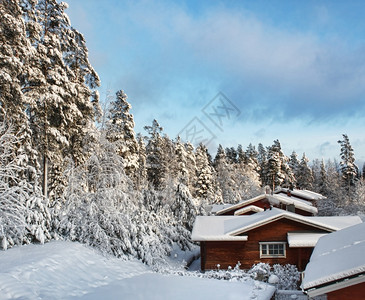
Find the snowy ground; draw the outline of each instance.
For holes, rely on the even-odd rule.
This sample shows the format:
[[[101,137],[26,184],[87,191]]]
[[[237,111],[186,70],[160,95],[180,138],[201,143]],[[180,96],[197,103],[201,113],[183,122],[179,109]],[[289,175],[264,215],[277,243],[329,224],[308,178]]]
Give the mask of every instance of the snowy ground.
[[[249,283],[230,282],[192,277],[184,277],[172,275],[164,275],[156,273],[138,261],[125,261],[111,257],[106,258],[96,251],[78,243],[55,241],[42,245],[30,245],[11,249],[0,253],[0,299],[175,299],[258,299],[270,299],[274,289],[273,287],[253,281]]]

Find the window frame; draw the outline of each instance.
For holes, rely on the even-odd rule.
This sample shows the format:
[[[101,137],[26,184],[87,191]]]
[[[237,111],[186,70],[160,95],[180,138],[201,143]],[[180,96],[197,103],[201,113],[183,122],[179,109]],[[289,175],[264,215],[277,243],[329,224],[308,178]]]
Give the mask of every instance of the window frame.
[[[260,258],[286,258],[286,242],[279,241],[276,241],[272,242],[261,242],[259,243],[260,247]],[[266,254],[263,254],[264,246],[266,246],[266,248],[265,253],[266,251],[268,252],[270,251],[269,246],[271,245],[279,245],[283,247],[283,254],[274,254],[270,253]],[[278,250],[280,250],[279,248]]]

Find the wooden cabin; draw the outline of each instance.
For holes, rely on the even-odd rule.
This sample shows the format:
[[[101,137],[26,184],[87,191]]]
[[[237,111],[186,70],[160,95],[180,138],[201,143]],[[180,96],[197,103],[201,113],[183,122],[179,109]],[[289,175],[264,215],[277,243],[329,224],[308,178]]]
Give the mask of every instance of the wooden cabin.
[[[358,300],[365,299],[365,223],[361,223],[322,237],[317,244],[310,259],[310,263],[306,266],[305,275],[302,284],[302,289],[311,297],[322,295],[326,295],[328,300],[339,300],[345,299]]]
[[[233,215],[251,215],[255,213],[270,209],[271,207],[275,207],[301,215],[308,216],[312,216],[317,214],[318,212],[317,208],[312,205],[312,203],[298,198],[290,197],[286,195],[276,194],[272,195],[268,194],[263,194],[258,196],[251,199],[245,200],[233,205],[227,206],[221,206],[221,209],[215,209],[214,212],[216,216]]]
[[[201,262],[201,270],[215,269],[219,268],[226,269],[230,266],[234,267],[239,261],[242,269],[250,269],[252,265],[260,262],[274,264],[292,264],[297,266],[299,270],[303,270],[308,262],[314,247],[320,237],[329,233],[361,222],[360,217],[308,217],[274,208],[251,215],[241,216],[198,216],[193,227],[192,237],[193,241],[200,242]]]

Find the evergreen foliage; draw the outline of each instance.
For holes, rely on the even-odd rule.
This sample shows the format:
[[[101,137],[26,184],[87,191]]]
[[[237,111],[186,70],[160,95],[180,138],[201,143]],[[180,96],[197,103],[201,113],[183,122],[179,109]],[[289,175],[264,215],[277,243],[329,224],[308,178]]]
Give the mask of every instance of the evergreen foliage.
[[[348,192],[350,192],[351,186],[352,188],[355,184],[356,179],[357,181],[358,168],[355,163],[355,161],[354,152],[349,140],[348,136],[345,134],[343,134],[343,140],[339,140],[338,143],[339,143],[341,147],[341,151],[340,156],[341,157],[340,168],[344,185],[347,187]]]

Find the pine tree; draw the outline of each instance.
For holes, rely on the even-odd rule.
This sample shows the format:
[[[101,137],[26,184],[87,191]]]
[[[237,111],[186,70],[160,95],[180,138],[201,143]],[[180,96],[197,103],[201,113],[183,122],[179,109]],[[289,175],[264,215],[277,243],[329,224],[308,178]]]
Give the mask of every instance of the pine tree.
[[[27,113],[29,117],[33,141],[40,156],[39,162],[42,162],[43,188],[44,195],[49,195],[53,198],[62,193],[63,186],[66,182],[63,173],[67,156],[71,156],[76,164],[85,160],[90,153],[89,148],[84,145],[84,138],[93,131],[94,120],[99,110],[98,93],[94,90],[99,84],[99,80],[95,72],[88,63],[87,50],[82,35],[75,30],[71,28],[69,19],[64,11],[68,6],[63,2],[59,3],[55,0],[48,0],[32,1],[22,0],[22,6],[26,27],[27,35],[32,45],[36,49],[34,55],[30,59],[29,63],[35,71],[27,72],[22,89],[25,96],[29,100],[27,106]]]
[[[263,174],[266,180],[266,184],[267,184],[274,190],[278,187],[284,185],[290,187],[294,186],[295,182],[295,178],[293,173],[288,164],[289,158],[285,156],[281,149],[280,141],[275,140],[273,145],[268,148],[267,161]]]
[[[235,148],[234,147],[228,148],[228,146],[225,150],[227,160],[230,164],[237,163],[238,159],[238,154]]]
[[[122,89],[116,93],[116,100],[111,103],[111,107],[109,111],[109,119],[106,126],[106,136],[109,141],[116,144],[117,154],[122,157],[124,162],[126,175],[131,178],[134,183],[136,183],[135,173],[138,168],[138,145],[134,131],[134,122],[133,117],[130,113],[131,105],[127,101],[127,96]]]
[[[257,196],[260,192],[260,188],[261,184],[259,176],[260,167],[258,165],[257,156],[257,152],[255,149],[255,147],[250,144],[245,152],[241,151],[242,147],[239,147],[239,156],[238,163],[234,165],[233,172],[232,177],[233,175],[234,181],[238,187],[238,192],[240,196],[240,200],[245,200]]]
[[[185,185],[186,187],[189,183],[189,172],[187,168],[187,155],[184,144],[181,141],[180,137],[178,137],[175,143],[175,157],[174,168],[175,166],[174,178],[176,178],[177,183],[181,183]]]
[[[235,203],[240,200],[239,189],[237,183],[234,179],[234,165],[228,162],[223,146],[219,145],[216,156],[214,160],[214,166],[217,173],[217,180],[220,188],[222,192],[223,201],[226,203]]]
[[[319,188],[319,193],[326,196],[328,193],[330,188],[329,186],[327,172],[323,158],[320,165]]]
[[[194,194],[194,186],[197,181],[197,170],[196,163],[195,150],[193,145],[189,142],[188,142],[183,146],[185,146],[186,158],[186,167],[188,171],[188,186],[189,190],[192,195]]]
[[[140,191],[147,187],[147,177],[146,156],[146,149],[145,144],[143,138],[141,134],[137,134],[138,152],[138,168],[136,171],[136,188],[139,192]]]
[[[168,170],[167,169],[166,161],[164,158],[164,147],[165,141],[161,135],[163,129],[155,119],[151,126],[145,126],[144,128],[150,136],[146,138],[147,142],[146,149],[146,153],[147,175],[148,181],[155,189],[160,190],[166,185],[167,175]]]
[[[258,157],[257,155],[258,162],[260,169],[259,173],[260,175],[260,179],[263,187],[264,186],[268,184],[268,179],[266,176],[265,171],[267,168],[267,152],[264,146],[260,143],[258,145]]]
[[[242,145],[239,144],[237,148],[237,163],[245,163],[246,155],[246,154],[243,150]]]
[[[214,168],[210,164],[208,155],[208,151],[205,145],[201,144],[196,148],[196,159],[197,181],[195,187],[194,197],[198,198],[203,206],[205,202],[209,204],[222,203],[222,197],[220,189],[216,181],[216,176]]]
[[[258,173],[259,175],[260,169],[260,168],[258,160],[258,153],[253,145],[250,143],[246,150],[245,155],[245,164],[248,168],[249,169]]]
[[[23,159],[19,162],[25,169],[17,175],[35,184],[37,177],[37,152],[32,145],[30,128],[26,111],[30,100],[25,97],[22,89],[24,84],[28,79],[28,73],[32,73],[37,70],[31,66],[30,62],[35,53],[35,49],[30,43],[27,35],[25,23],[22,18],[22,11],[17,1],[11,1],[5,0],[0,2],[0,15],[2,16],[0,22],[0,121],[8,123],[17,134],[16,144],[13,144],[14,150],[22,154]]]
[[[354,187],[358,172],[358,169],[355,163],[355,161],[354,152],[349,140],[348,136],[345,134],[343,134],[343,140],[339,140],[338,142],[341,146],[341,150],[340,157],[341,157],[340,168],[344,185],[346,188],[349,193],[351,188],[352,187]]]
[[[293,151],[290,157],[289,162],[289,166],[291,169],[296,179],[297,182],[298,180],[299,171],[300,167],[300,163],[298,159],[297,153],[294,151]]]
[[[192,230],[194,221],[196,216],[198,212],[196,208],[192,197],[187,187],[183,184],[178,184],[176,190],[175,201],[171,204],[171,209],[176,219],[183,224],[184,227],[190,231]]]
[[[301,159],[299,164],[299,168],[297,178],[297,184],[298,188],[312,190],[314,180],[311,168],[308,165],[309,160],[306,156],[304,152],[303,155]]]

